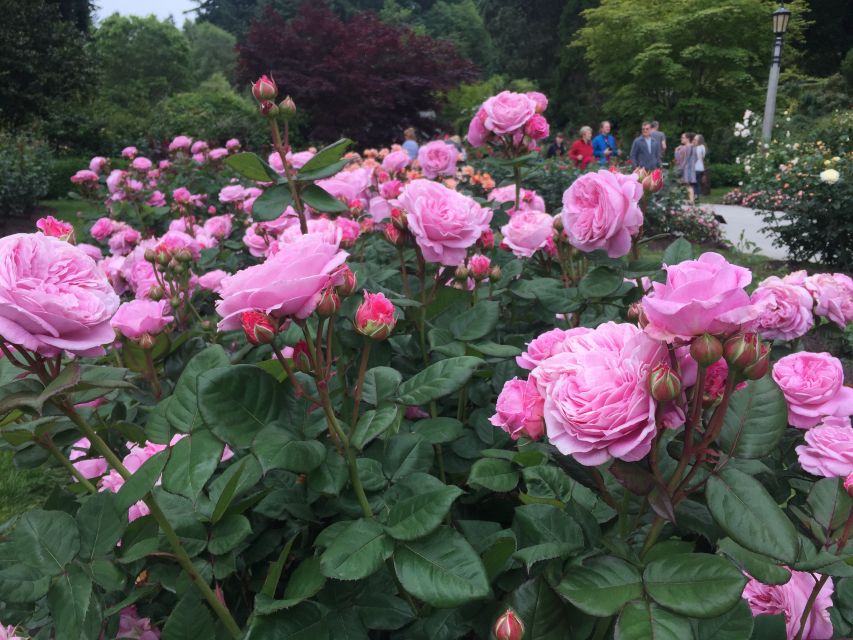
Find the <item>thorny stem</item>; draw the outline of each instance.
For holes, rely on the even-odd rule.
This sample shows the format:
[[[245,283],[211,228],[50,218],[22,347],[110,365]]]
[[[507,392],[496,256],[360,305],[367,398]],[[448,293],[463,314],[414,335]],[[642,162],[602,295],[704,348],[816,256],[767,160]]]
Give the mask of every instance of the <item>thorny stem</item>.
[[[701,409],[705,383],[707,368],[700,366],[689,410],[689,416],[685,427],[684,440],[684,447],[680,460],[672,477],[668,489],[672,492],[678,484],[688,464],[693,452],[693,433],[701,415]]]
[[[153,396],[158,400],[160,400],[162,394],[162,390],[158,375],[153,360],[152,349],[148,348],[143,349],[146,367],[147,376],[152,387]]]
[[[372,341],[368,338],[365,338],[365,345],[362,350],[356,384],[354,390],[354,398],[352,416],[350,428],[350,438],[355,430],[359,415],[359,409],[369,357],[372,345]]]
[[[293,206],[298,215],[302,234],[308,234],[307,222],[302,201],[286,159],[286,151],[285,147],[282,143],[281,136],[278,124],[273,117],[270,121],[273,141],[273,145],[281,160],[285,172],[285,176],[293,199]],[[286,136],[288,132],[286,121]]]

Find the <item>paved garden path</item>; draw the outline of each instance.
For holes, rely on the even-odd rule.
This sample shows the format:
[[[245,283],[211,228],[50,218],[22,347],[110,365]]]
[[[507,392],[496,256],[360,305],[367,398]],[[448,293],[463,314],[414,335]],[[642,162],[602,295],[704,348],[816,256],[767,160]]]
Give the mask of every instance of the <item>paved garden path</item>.
[[[716,204],[712,205],[703,205],[703,208],[711,209],[727,220],[722,226],[724,236],[733,246],[750,253],[751,246],[745,245],[744,240],[750,243],[754,243],[758,248],[758,253],[773,259],[787,259],[788,255],[785,249],[773,245],[771,236],[762,230],[764,223],[760,215],[754,210],[746,207],[730,205]]]

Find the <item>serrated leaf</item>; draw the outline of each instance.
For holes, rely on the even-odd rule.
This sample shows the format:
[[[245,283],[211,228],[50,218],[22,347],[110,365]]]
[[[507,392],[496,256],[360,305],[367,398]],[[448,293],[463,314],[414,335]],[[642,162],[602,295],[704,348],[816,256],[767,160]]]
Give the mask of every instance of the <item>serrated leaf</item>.
[[[612,556],[604,556],[587,560],[583,566],[567,566],[564,578],[555,588],[557,592],[579,609],[591,615],[602,617],[616,614],[625,603],[641,597],[643,590],[641,574],[636,568],[625,561]]]
[[[206,483],[211,478],[218,465],[225,445],[207,430],[197,429],[190,435],[182,439],[172,446],[169,458],[163,470],[163,485],[166,490],[194,501],[198,499]]]
[[[417,495],[399,501],[392,505],[387,518],[385,529],[388,534],[397,540],[412,540],[428,534],[438,527],[450,509],[454,500],[462,494],[462,490],[455,486],[445,486],[440,488],[427,490]]]
[[[278,173],[276,172],[257,155],[249,152],[243,152],[234,154],[227,157],[223,162],[245,178],[259,182],[277,182],[280,177]]]
[[[482,300],[471,308],[454,318],[450,325],[450,332],[456,340],[467,342],[485,337],[495,329],[499,318],[500,310],[500,302],[491,300]]]
[[[359,519],[349,524],[329,545],[320,557],[320,565],[324,576],[341,580],[356,580],[368,577],[379,569],[383,563],[393,552],[393,541],[386,534],[382,527],[375,520]]]
[[[383,401],[393,398],[401,381],[402,376],[398,370],[385,366],[368,369],[365,376],[362,393],[362,400],[375,406],[379,405]]]
[[[480,359],[468,356],[460,356],[446,359],[431,365],[402,383],[398,390],[398,403],[406,405],[420,405],[450,394],[457,390],[467,382],[478,366],[484,362]]]
[[[350,443],[357,448],[362,449],[371,442],[399,423],[402,418],[402,410],[397,404],[387,404],[374,410],[370,410],[362,414],[358,421]]]
[[[266,189],[254,202],[252,206],[252,218],[256,221],[267,221],[274,220],[281,216],[292,202],[292,195],[288,185],[275,185]]]
[[[775,450],[780,439],[787,427],[788,417],[787,405],[784,396],[775,381],[768,375],[763,378],[748,382],[746,388],[736,391],[732,396],[719,439],[721,449],[731,456],[739,458],[761,458]]]
[[[490,458],[484,458],[477,461],[472,465],[468,480],[468,485],[482,487],[500,493],[506,493],[515,488],[519,479],[518,473],[513,467],[511,463],[506,460]]]
[[[613,640],[684,640],[692,637],[692,628],[688,620],[655,604],[642,601],[634,601],[626,605],[622,610],[617,621]]]
[[[304,203],[316,210],[321,212],[336,213],[347,211],[347,205],[336,198],[319,186],[315,184],[308,184],[302,190],[300,195]]]

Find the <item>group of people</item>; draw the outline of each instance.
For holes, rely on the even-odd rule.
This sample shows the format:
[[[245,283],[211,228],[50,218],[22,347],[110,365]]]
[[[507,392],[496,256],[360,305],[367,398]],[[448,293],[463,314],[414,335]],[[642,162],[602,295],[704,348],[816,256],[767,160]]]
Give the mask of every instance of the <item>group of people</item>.
[[[592,127],[586,126],[580,127],[578,138],[568,145],[563,134],[559,131],[545,153],[548,158],[558,157],[570,160],[580,169],[586,169],[590,164],[597,163],[601,168],[617,162],[622,157],[609,120],[600,123],[599,133],[593,137]],[[702,135],[689,132],[681,134],[680,144],[674,151],[674,164],[678,181],[686,186],[689,203],[694,204],[701,191],[702,180],[705,172],[705,158],[708,151]],[[641,127],[641,133],[633,141],[628,158],[633,165],[650,171],[663,166],[667,150],[666,135],[662,132],[658,121],[644,121]]]

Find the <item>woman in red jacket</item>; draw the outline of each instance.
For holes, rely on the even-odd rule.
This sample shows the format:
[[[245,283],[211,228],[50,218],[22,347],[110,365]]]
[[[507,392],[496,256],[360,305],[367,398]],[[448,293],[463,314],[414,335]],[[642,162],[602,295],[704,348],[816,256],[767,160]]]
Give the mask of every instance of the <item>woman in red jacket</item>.
[[[583,126],[580,130],[580,138],[574,141],[571,146],[569,152],[569,156],[576,166],[582,169],[586,169],[587,165],[593,160],[593,148],[591,143],[592,133],[591,127],[587,126]]]

